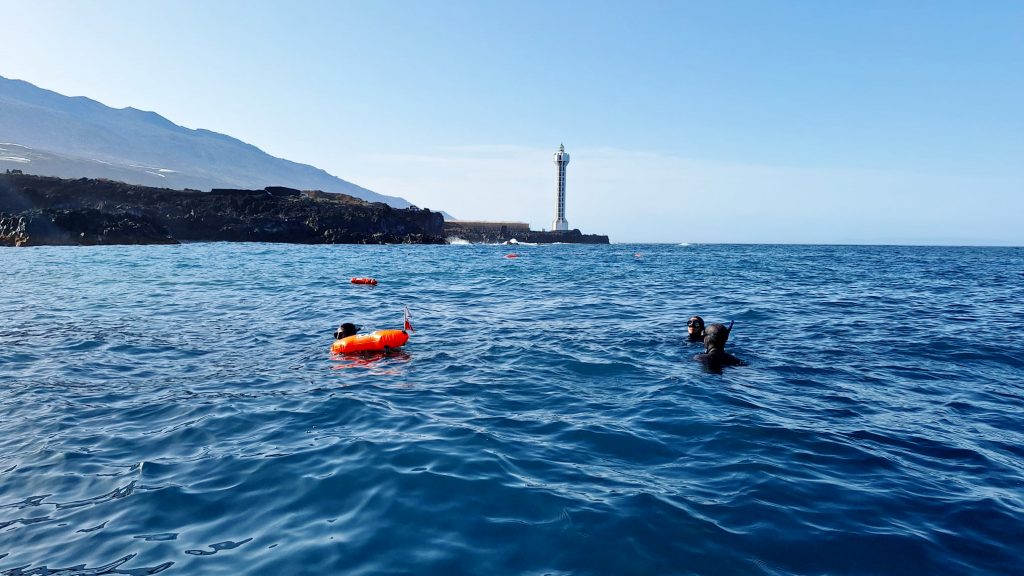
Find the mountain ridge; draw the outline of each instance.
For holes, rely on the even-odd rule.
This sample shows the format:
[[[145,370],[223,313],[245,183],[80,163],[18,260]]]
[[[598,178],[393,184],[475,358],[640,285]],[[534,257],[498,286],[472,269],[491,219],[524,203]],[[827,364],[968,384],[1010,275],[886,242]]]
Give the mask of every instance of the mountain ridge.
[[[254,145],[228,135],[201,128],[192,129],[177,124],[156,112],[129,107],[116,109],[84,96],[66,96],[24,81],[0,76],[0,168],[16,169],[48,176],[69,177],[115,178],[132,184],[182,189],[245,188],[258,189],[267,186],[284,186],[301,189],[343,193],[372,202],[383,202],[397,208],[406,208],[412,204],[403,198],[380,194],[334,176],[318,167],[272,156]],[[3,144],[13,144],[32,150],[32,157],[14,156]]]

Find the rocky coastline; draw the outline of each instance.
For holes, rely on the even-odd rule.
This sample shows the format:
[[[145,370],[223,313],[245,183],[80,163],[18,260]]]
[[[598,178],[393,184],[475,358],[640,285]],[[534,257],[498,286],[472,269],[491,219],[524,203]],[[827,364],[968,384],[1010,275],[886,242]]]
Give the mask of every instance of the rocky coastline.
[[[440,213],[418,208],[396,209],[382,203],[370,203],[348,195],[274,187],[257,190],[216,189],[209,192],[152,188],[103,179],[65,179],[13,173],[0,174],[0,246],[143,244],[173,244],[190,241],[274,242],[312,244],[445,244],[443,217]]]

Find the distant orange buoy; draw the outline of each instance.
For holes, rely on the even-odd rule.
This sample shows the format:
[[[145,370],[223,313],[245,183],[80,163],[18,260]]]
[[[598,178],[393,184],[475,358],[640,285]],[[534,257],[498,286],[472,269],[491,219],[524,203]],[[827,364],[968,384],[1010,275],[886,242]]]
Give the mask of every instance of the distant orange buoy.
[[[519,257],[519,255],[514,253],[509,253],[511,254],[507,254],[503,257],[510,259]]]
[[[375,278],[365,277],[355,277],[351,279],[351,283],[356,284],[375,285],[379,284]]]

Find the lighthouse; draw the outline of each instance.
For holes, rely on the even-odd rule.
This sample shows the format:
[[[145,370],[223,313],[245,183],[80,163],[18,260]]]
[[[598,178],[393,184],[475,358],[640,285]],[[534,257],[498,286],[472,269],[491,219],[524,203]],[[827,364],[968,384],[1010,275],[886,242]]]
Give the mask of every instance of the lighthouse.
[[[553,159],[557,169],[557,186],[556,215],[552,225],[552,230],[557,231],[565,231],[570,230],[565,215],[565,190],[566,168],[570,160],[570,155],[564,151],[564,144],[561,144],[559,150],[554,155]]]

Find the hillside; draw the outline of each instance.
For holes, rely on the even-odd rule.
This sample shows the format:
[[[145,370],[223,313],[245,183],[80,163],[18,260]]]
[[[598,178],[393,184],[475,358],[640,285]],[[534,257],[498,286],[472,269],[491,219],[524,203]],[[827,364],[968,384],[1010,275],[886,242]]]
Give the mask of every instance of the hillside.
[[[382,195],[336,177],[321,169],[272,156],[256,147],[226,135],[202,129],[194,130],[177,125],[157,113],[128,108],[115,109],[85,97],[68,97],[24,82],[0,77],[0,169],[19,169],[27,173],[68,178],[107,178],[140,185],[181,189],[209,190],[215,188],[261,189],[267,186],[284,186],[299,189],[342,193],[373,202],[383,202],[395,208],[407,208],[411,204],[403,198]]]

